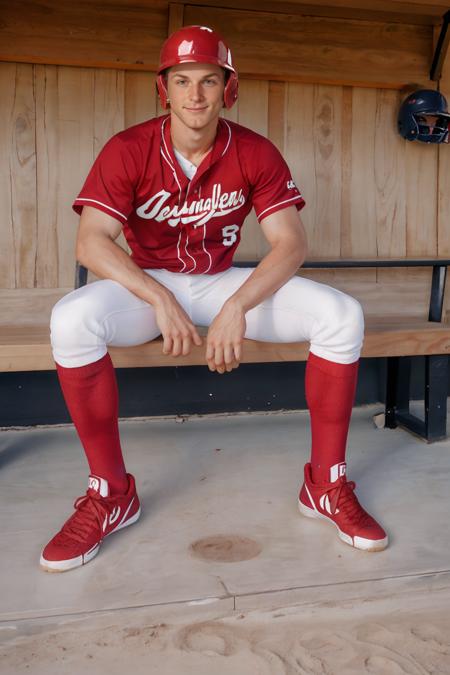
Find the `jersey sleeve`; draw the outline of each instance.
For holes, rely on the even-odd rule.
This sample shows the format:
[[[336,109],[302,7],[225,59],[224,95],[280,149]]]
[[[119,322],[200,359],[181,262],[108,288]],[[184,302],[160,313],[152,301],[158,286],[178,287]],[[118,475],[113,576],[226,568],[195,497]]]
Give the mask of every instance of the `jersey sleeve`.
[[[298,210],[302,209],[305,204],[303,197],[294,182],[288,166],[278,149],[267,139],[261,139],[259,146],[250,163],[249,176],[252,187],[252,200],[258,222],[270,215],[291,205],[295,205]]]
[[[92,206],[114,217],[123,224],[127,222],[128,217],[132,210],[134,197],[134,188],[136,176],[136,164],[127,145],[116,135],[107,142],[97,157],[78,196],[73,203],[72,208],[80,215],[84,206]]]

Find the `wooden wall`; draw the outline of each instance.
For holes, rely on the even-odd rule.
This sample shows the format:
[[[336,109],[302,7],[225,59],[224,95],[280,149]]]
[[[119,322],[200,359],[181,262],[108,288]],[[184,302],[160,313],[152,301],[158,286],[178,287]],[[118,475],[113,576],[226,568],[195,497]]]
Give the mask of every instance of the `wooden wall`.
[[[163,15],[173,22],[203,22],[220,27],[236,47],[243,67],[238,104],[226,116],[271,138],[286,158],[308,205],[301,213],[308,232],[311,257],[369,257],[450,255],[449,146],[439,147],[403,141],[396,132],[396,117],[409,64],[415,62],[414,79],[422,86],[436,86],[426,80],[432,52],[432,26],[399,24],[390,29],[397,42],[382,60],[383,40],[390,31],[377,24],[375,33],[363,33],[366,44],[349,39],[364,22],[297,17],[280,16],[270,35],[267,31],[274,18],[270,13],[242,20],[248,12],[196,6],[178,7]],[[140,68],[107,68],[13,62],[11,53],[0,65],[0,118],[0,197],[3,208],[0,236],[0,294],[3,307],[2,323],[20,315],[23,321],[36,320],[36,314],[45,323],[51,301],[73,285],[75,233],[78,219],[70,208],[98,151],[113,133],[160,113],[154,85],[154,73]],[[401,285],[408,274],[422,300],[425,296],[428,276],[423,272],[368,272],[308,274],[347,287],[349,275],[363,285],[377,278],[381,285],[389,280]],[[248,218],[238,258],[259,259],[267,249],[253,215]],[[164,27],[160,3],[154,3],[157,11],[152,45]],[[446,64],[441,88],[450,99],[450,66]],[[249,50],[246,55],[242,37],[253,24]],[[294,49],[300,33],[303,37],[307,28],[306,49]],[[261,52],[268,56],[263,66],[255,61]],[[291,30],[289,39],[282,43],[282,35]],[[312,57],[322,51],[322,60]],[[38,60],[46,59],[40,51]]]
[[[0,285],[7,288],[66,287],[73,283],[74,243],[78,217],[71,211],[71,204],[80,189],[96,155],[108,139],[122,129],[157,114],[153,75],[147,73],[54,66],[0,63],[1,104],[7,124],[0,126],[0,140],[1,156],[10,160],[3,163],[4,179],[0,182],[1,197],[4,208],[1,246]]]

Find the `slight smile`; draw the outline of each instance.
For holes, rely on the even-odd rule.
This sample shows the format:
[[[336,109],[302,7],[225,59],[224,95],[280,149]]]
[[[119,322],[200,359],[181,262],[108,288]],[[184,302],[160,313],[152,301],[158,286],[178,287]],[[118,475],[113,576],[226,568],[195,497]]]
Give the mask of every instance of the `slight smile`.
[[[195,108],[185,107],[185,109],[191,112],[202,112],[207,110],[207,106],[205,107],[199,108]]]

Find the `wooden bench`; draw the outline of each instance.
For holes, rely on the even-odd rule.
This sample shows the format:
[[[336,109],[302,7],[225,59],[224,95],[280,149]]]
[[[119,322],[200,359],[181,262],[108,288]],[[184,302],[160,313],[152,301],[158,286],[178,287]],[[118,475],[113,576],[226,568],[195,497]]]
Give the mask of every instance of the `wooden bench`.
[[[421,317],[411,306],[401,315],[381,315],[380,309],[373,311],[374,299],[363,302],[366,319],[366,331],[362,358],[387,357],[387,372],[385,426],[391,428],[401,425],[431,442],[446,437],[446,409],[448,382],[448,355],[450,351],[450,325],[442,322],[446,271],[450,259],[324,260],[307,261],[302,269],[337,270],[347,268],[373,268],[432,267],[432,276],[427,317]],[[48,370],[55,369],[50,347],[48,325],[15,325],[2,325],[0,340],[0,370],[6,372]],[[194,347],[189,355],[175,358],[162,353],[162,339],[157,339],[141,346],[109,349],[115,367],[119,368],[204,365],[204,347]],[[308,343],[273,343],[245,340],[242,363],[290,362],[307,360],[309,347]],[[410,414],[410,382],[411,360],[415,356],[425,356],[425,420]],[[79,287],[87,282],[87,270],[77,264],[75,286]],[[256,266],[256,261],[234,263],[240,267]],[[401,282],[398,292],[406,286]],[[373,294],[378,291],[373,283]]]

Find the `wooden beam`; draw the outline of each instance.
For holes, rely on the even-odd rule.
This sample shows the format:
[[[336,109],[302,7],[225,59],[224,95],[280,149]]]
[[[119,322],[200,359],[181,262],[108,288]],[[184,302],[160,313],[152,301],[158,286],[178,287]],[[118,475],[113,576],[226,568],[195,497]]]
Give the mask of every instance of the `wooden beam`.
[[[280,14],[187,5],[184,14],[185,24],[198,24],[207,25],[220,31],[229,42],[240,77],[245,77],[283,81],[361,86],[401,88],[412,81],[427,87],[432,50],[433,32],[432,26],[418,26],[405,23],[399,24]]]
[[[75,3],[64,0],[23,0],[19,2],[2,2],[0,32],[0,60],[7,61],[78,66],[154,70],[158,63],[160,46],[167,35],[167,23],[168,3],[162,0],[133,0],[129,3],[117,0],[110,0],[105,6],[100,2],[90,2],[86,0],[79,0]]]
[[[381,13],[370,15],[375,21],[368,21],[359,11],[368,12],[369,3],[358,0],[323,1],[313,5],[300,2],[279,3],[251,0],[239,4],[236,0],[221,0],[226,7],[215,7],[215,0],[202,0],[207,6],[191,3],[137,0],[127,3],[122,0],[112,0],[105,7],[98,3],[81,0],[75,5],[65,0],[24,0],[20,3],[4,3],[0,30],[0,60],[5,61],[149,71],[154,71],[158,65],[160,46],[169,33],[185,24],[200,23],[216,27],[230,40],[241,77],[279,81],[378,87],[398,89],[411,82],[426,86],[428,82],[432,33],[432,25],[414,25],[414,13],[402,13],[402,23],[389,23],[390,15]],[[391,8],[401,5],[406,10],[411,6],[406,3],[382,2],[376,7]],[[334,15],[347,18],[329,18],[330,13]]]
[[[168,36],[183,26],[184,16],[184,3],[169,3],[168,14]]]
[[[440,23],[443,14],[448,8],[448,0],[431,0],[422,2],[418,0],[374,0],[317,0],[313,2],[309,0],[279,0],[275,3],[271,0],[189,0],[189,5],[216,7],[264,12],[274,12],[293,15],[318,16],[364,20],[369,20],[415,24],[420,25],[435,25]]]

